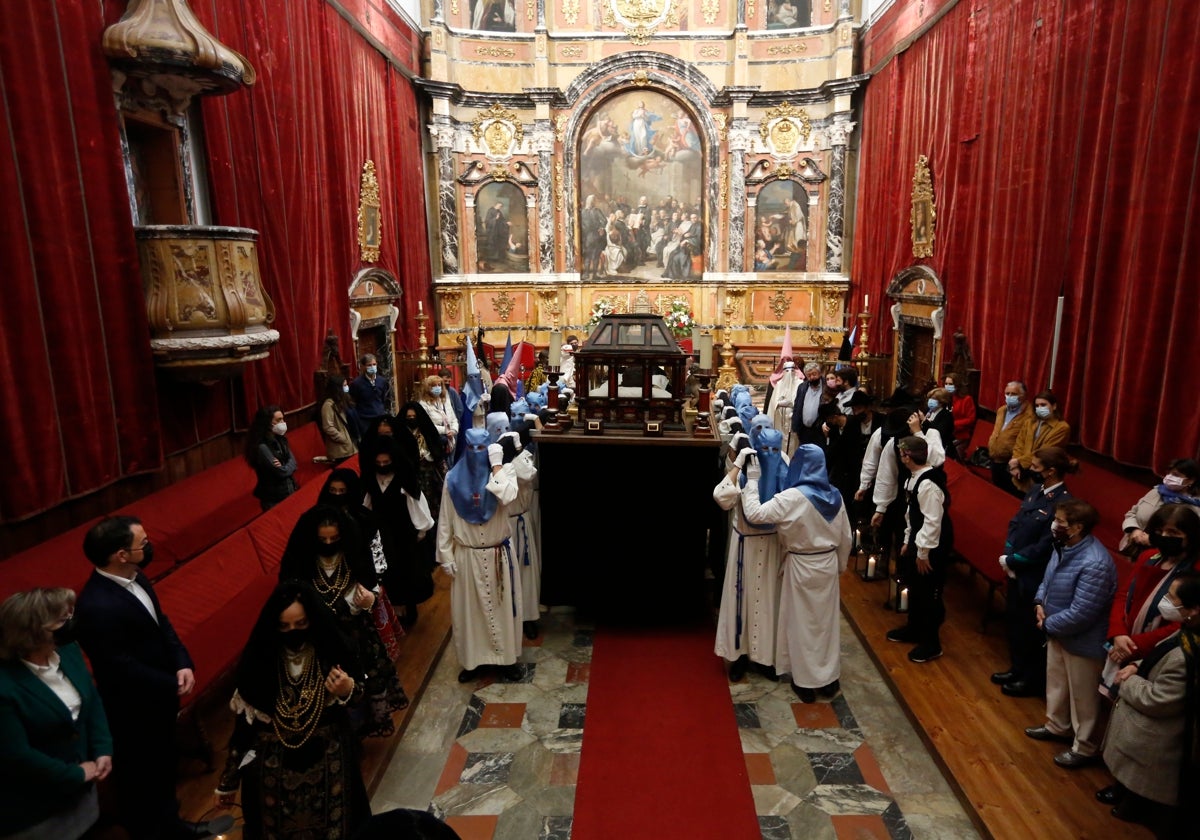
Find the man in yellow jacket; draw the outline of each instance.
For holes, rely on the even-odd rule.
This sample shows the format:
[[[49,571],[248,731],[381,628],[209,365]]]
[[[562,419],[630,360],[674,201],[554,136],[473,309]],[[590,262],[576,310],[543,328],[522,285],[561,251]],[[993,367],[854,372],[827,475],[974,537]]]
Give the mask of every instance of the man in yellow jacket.
[[[1023,495],[1014,487],[1009,472],[1009,463],[1012,458],[1018,436],[1032,420],[1033,412],[1027,400],[1027,390],[1023,382],[1013,380],[1007,383],[1005,390],[1005,404],[997,408],[994,428],[988,442],[988,449],[991,466],[993,484],[1019,497]]]

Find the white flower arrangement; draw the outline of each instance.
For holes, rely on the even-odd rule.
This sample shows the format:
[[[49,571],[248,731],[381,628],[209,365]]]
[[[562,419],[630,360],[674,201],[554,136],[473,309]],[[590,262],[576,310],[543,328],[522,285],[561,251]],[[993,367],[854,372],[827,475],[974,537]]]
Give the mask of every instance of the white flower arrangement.
[[[587,325],[590,330],[598,324],[602,317],[612,314],[616,310],[610,301],[599,299],[592,306],[590,318]]]
[[[664,315],[664,320],[676,338],[685,338],[690,337],[693,330],[697,323],[687,301],[683,299],[672,300],[670,311]]]

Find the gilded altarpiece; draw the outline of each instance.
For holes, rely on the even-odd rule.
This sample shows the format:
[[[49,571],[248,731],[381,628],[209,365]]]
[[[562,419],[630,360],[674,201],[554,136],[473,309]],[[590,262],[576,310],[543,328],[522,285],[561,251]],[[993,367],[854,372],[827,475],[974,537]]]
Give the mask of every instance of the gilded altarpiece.
[[[488,342],[502,343],[507,334],[545,346],[553,329],[584,336],[597,313],[627,310],[641,294],[663,313],[683,306],[730,351],[744,372],[777,354],[788,326],[798,355],[813,357],[835,354],[847,325],[844,302],[849,285],[847,244],[854,214],[845,176],[853,167],[851,96],[866,80],[853,74],[856,19],[848,1],[757,0],[436,0],[424,10],[430,35],[422,87],[429,100],[431,227],[435,248],[436,344],[448,355],[481,326]]]

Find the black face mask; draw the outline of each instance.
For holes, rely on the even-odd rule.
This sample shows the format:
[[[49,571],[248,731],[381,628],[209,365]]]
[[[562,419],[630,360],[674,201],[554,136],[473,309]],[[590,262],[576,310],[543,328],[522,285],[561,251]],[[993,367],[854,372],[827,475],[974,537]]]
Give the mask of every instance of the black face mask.
[[[1032,481],[1036,484],[1043,484],[1045,479],[1044,472],[1038,472],[1030,471],[1029,475]]]
[[[60,627],[52,631],[53,640],[57,647],[62,647],[76,641],[77,637],[76,619],[72,616]]]
[[[328,543],[319,543],[317,547],[317,553],[323,557],[331,557],[337,555],[341,550],[341,539]]]
[[[330,493],[326,492],[321,499],[321,503],[336,507],[346,507],[348,503],[349,493]]]
[[[412,429],[417,428],[418,424],[418,419],[414,417],[412,418],[406,418],[405,422],[408,428]]]
[[[309,641],[309,632],[308,628],[291,630],[281,633],[282,640],[285,647],[293,652],[301,650]]]
[[[385,476],[390,475],[394,472],[394,467],[391,463],[386,465],[376,465],[376,474]]]
[[[153,543],[147,543],[143,548],[142,559],[136,563],[139,569],[145,569],[153,560]]]
[[[1149,539],[1152,546],[1158,549],[1165,557],[1172,557],[1182,555],[1185,550],[1185,539],[1182,537],[1170,536],[1166,536],[1159,533],[1150,533]]]

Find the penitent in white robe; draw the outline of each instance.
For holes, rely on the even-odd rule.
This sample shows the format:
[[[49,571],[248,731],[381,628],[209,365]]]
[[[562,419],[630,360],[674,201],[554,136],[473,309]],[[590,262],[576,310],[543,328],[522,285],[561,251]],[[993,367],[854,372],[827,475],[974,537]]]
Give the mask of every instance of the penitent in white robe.
[[[531,452],[524,450],[512,462],[518,481],[518,494],[508,508],[508,515],[511,531],[511,543],[521,585],[524,621],[535,621],[539,619],[541,573],[540,544],[537,533],[539,522],[532,509],[535,498],[535,485],[537,473]]]
[[[744,655],[763,666],[774,666],[776,654],[776,628],[779,604],[779,568],[781,548],[775,528],[760,530],[746,522],[742,513],[741,490],[726,476],[714,489],[712,497],[721,508],[730,512],[730,537],[716,634],[715,653],[728,661],[733,661]],[[741,589],[739,634],[739,578]]]
[[[784,553],[775,666],[778,674],[790,673],[793,684],[806,688],[821,688],[840,678],[840,599],[839,576],[847,567],[853,539],[844,503],[832,522],[827,522],[800,490],[793,488],[781,491],[763,505],[759,503],[758,481],[749,479],[741,494],[745,515],[751,522],[776,524]]]
[[[778,382],[773,387],[771,398],[765,413],[771,418],[774,428],[782,432],[784,438],[783,453],[790,457],[799,445],[799,438],[792,430],[792,419],[796,394],[801,378],[794,369],[783,372]]]
[[[452,627],[456,650],[462,669],[473,669],[481,665],[510,665],[516,662],[521,652],[523,613],[520,582],[511,545],[511,534],[508,511],[518,492],[518,480],[513,464],[507,464],[487,482],[484,492],[491,492],[500,501],[493,515],[487,522],[479,524],[467,522],[458,515],[451,500],[449,482],[444,487],[437,532],[438,563],[452,562],[458,567],[451,588]]]

